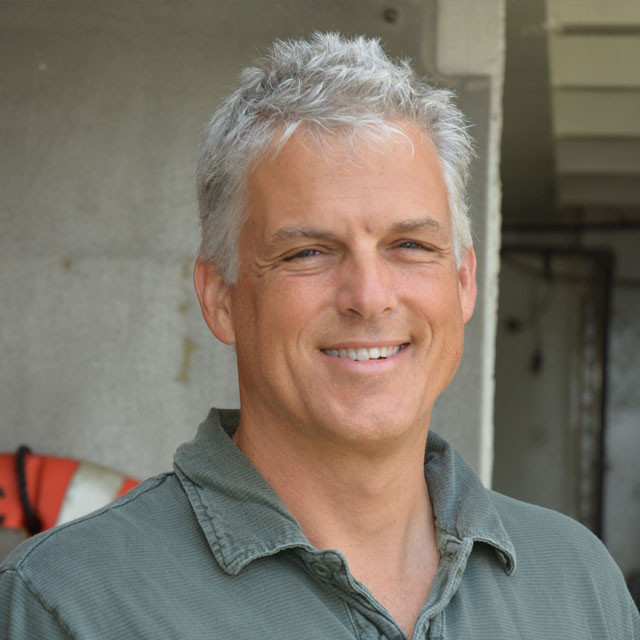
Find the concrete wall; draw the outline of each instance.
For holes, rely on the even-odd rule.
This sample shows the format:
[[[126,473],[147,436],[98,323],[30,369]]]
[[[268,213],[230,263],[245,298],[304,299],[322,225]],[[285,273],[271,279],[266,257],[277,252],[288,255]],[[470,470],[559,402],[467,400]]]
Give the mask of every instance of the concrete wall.
[[[473,165],[469,194],[472,210],[475,251],[478,259],[478,300],[473,318],[467,326],[465,352],[460,371],[435,408],[433,427],[452,441],[477,470],[484,483],[490,486],[493,466],[493,444],[494,370],[498,293],[498,284],[501,218],[500,149],[502,129],[502,96],[505,59],[505,3],[499,0],[450,0],[438,3],[437,71],[448,74],[459,97],[459,104],[469,119],[472,133],[476,141],[477,156]]]
[[[638,470],[638,453],[640,449],[640,395],[637,382],[640,377],[640,259],[638,252],[640,230],[629,230],[609,233],[595,232],[585,233],[582,240],[587,246],[609,248],[615,252],[616,264],[612,295],[609,335],[605,453],[604,494],[604,541],[626,576],[640,575],[640,551],[638,547],[638,533],[640,529],[640,474]]]
[[[606,323],[604,314],[605,282],[602,257],[561,252],[554,253],[507,251],[503,254],[500,278],[500,309],[496,360],[495,449],[494,487],[499,491],[523,500],[561,511],[595,530],[598,526],[599,483],[598,479],[601,397],[602,347]]]
[[[37,451],[91,460],[141,477],[170,467],[174,447],[191,436],[211,405],[238,406],[233,351],[217,344],[202,321],[190,281],[198,240],[194,186],[194,169],[201,130],[218,99],[234,87],[238,71],[276,37],[298,36],[315,29],[380,35],[392,54],[413,56],[421,71],[439,75],[461,91],[462,105],[479,117],[473,132],[481,142],[474,170],[474,226],[482,268],[480,283],[482,302],[469,330],[471,344],[458,380],[438,407],[435,428],[452,438],[488,481],[491,467],[491,420],[499,203],[497,175],[500,122],[503,1],[489,0],[481,5],[457,0],[450,2],[394,2],[392,14],[386,2],[273,2],[145,3],[73,2],[13,3],[0,5],[0,182],[0,283],[0,404],[2,415],[0,450],[10,450],[25,442]]]
[[[597,350],[585,345],[585,304],[599,287],[593,271],[585,270],[589,260],[552,260],[553,278],[545,277],[542,258],[511,254],[503,256],[500,279],[500,306],[496,360],[495,449],[494,488],[511,496],[561,511],[594,528],[596,523],[598,455],[597,431],[589,447],[589,422],[584,406],[593,402],[594,414],[600,412],[601,383],[605,394],[602,539],[627,578],[640,573],[640,557],[637,541],[640,524],[640,479],[636,457],[640,443],[640,398],[637,381],[640,376],[640,261],[637,250],[640,232],[631,229],[623,232],[584,232],[574,239],[587,249],[611,251],[615,261],[608,326],[608,347],[605,369],[596,366],[588,377],[583,357]],[[533,238],[514,234],[506,237],[513,242],[567,247],[566,235],[549,235]],[[531,365],[537,347],[542,351],[542,365],[537,371]],[[590,378],[592,394],[583,382]]]

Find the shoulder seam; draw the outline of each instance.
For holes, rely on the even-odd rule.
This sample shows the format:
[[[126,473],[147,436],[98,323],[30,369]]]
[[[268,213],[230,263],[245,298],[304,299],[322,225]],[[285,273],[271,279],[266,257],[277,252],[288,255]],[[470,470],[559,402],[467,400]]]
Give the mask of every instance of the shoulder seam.
[[[30,582],[17,568],[9,568],[4,571],[6,573],[13,573],[22,582],[29,593],[38,603],[55,621],[68,637],[73,639],[75,637],[72,632],[60,617],[56,611],[46,604]]]
[[[15,571],[19,570],[22,564],[44,543],[54,536],[60,531],[86,521],[93,519],[108,510],[114,510],[126,505],[151,490],[156,488],[165,482],[169,476],[173,476],[174,472],[164,472],[145,481],[151,484],[143,490],[136,492],[136,488],[131,490],[132,495],[128,496],[126,494],[117,500],[123,500],[115,506],[112,502],[93,512],[67,523],[58,526],[44,533],[41,540],[25,553],[25,555],[15,564]]]

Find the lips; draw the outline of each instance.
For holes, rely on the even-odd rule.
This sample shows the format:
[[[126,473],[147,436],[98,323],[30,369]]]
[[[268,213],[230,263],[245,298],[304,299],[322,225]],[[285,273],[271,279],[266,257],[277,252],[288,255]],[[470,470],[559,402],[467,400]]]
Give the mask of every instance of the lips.
[[[403,348],[407,346],[407,342],[402,344],[377,347],[348,347],[336,349],[322,349],[323,353],[329,356],[339,358],[345,358],[356,361],[362,361],[384,359],[392,356],[396,354]]]

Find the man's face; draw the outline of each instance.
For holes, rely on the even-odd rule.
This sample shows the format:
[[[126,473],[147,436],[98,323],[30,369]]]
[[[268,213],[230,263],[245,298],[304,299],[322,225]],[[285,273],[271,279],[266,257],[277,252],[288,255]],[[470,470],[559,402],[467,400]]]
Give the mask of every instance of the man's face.
[[[456,267],[447,195],[435,148],[426,135],[407,127],[415,149],[401,137],[363,149],[352,161],[337,153],[324,153],[297,133],[274,158],[263,160],[250,174],[248,186],[249,218],[239,237],[240,278],[226,293],[230,330],[221,338],[236,344],[242,409],[245,414],[335,441],[376,442],[398,438],[409,430],[425,430],[433,403],[453,377],[462,355],[464,322],[471,316],[475,297],[475,259],[471,251],[459,271]]]

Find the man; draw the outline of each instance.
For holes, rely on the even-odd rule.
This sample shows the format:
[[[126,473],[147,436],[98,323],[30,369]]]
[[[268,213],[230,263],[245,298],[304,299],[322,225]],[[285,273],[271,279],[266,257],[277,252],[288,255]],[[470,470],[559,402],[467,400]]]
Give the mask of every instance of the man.
[[[217,638],[338,639],[467,638],[640,638],[640,620],[618,570],[598,540],[566,517],[487,491],[457,453],[428,429],[433,403],[454,376],[462,354],[464,324],[472,314],[476,294],[475,261],[463,195],[471,144],[448,92],[435,90],[416,77],[405,63],[390,63],[375,41],[317,34],[308,42],[276,43],[267,57],[243,74],[240,88],[219,108],[210,125],[199,165],[199,191],[203,238],[193,277],[204,318],[216,337],[237,349],[241,412],[212,410],[193,441],[177,450],[174,472],[153,478],[104,510],[31,540],[7,560],[0,585],[0,627],[8,638]]]

